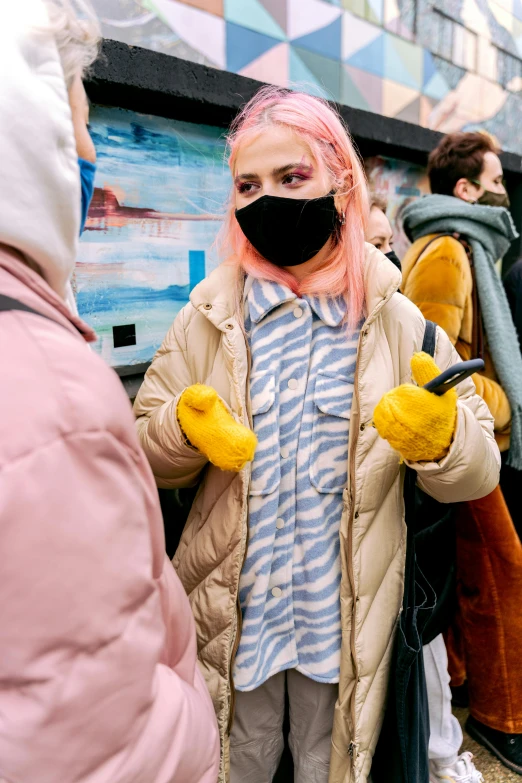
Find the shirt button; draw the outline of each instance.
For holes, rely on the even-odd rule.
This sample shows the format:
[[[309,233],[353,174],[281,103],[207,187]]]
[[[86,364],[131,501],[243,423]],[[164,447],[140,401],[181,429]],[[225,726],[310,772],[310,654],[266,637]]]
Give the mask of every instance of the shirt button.
[[[288,380],[288,389],[289,387],[292,391],[293,390],[297,389],[298,385],[298,381],[296,379],[292,378]]]
[[[282,529],[284,526],[284,521],[282,518],[278,518],[276,521],[276,528],[278,529]]]
[[[303,315],[303,311],[301,307],[297,307],[293,310],[293,314],[296,319],[301,317]]]
[[[280,450],[280,454],[283,459],[287,459],[289,457],[290,453],[290,449],[287,447],[282,447]]]
[[[282,595],[282,591],[280,587],[273,587],[271,591],[273,597],[277,598],[281,596]]]

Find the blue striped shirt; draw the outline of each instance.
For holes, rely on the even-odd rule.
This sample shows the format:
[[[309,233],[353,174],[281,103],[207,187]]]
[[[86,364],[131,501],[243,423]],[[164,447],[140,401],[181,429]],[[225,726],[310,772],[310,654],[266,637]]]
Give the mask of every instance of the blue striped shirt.
[[[253,464],[249,501],[249,542],[239,587],[243,627],[234,669],[234,684],[240,690],[253,690],[279,671],[294,668],[318,682],[333,683],[339,680],[341,639],[340,590],[341,573],[339,532],[342,509],[342,493],[347,481],[348,435],[353,391],[358,332],[351,336],[343,320],[346,312],[345,300],[306,296],[300,298],[280,284],[248,278],[245,325],[252,353],[250,388],[254,429],[259,441]]]

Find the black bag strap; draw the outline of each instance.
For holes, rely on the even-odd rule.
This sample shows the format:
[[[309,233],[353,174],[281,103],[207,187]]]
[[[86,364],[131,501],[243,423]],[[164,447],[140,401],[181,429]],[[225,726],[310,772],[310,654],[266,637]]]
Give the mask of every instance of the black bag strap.
[[[47,315],[23,303],[18,300],[2,294],[0,292],[0,312],[15,311],[13,310],[31,313],[46,319],[66,329],[64,325]],[[74,325],[78,332],[82,333],[78,326]]]
[[[47,316],[42,313],[19,301],[6,295],[0,294],[0,312],[17,310],[27,312],[52,320]]]
[[[429,320],[426,320],[425,332],[422,347],[422,351],[434,357],[435,353],[436,343],[436,333],[437,325],[433,322]]]
[[[407,528],[406,555],[406,573],[413,575],[415,571],[416,558],[415,551],[415,493],[417,477],[416,471],[406,466],[404,488],[405,520]],[[425,331],[422,346],[422,350],[431,356],[435,355],[437,325],[430,320],[426,320]],[[403,609],[407,610],[415,606],[416,598],[415,579],[413,577],[405,584],[403,602]]]

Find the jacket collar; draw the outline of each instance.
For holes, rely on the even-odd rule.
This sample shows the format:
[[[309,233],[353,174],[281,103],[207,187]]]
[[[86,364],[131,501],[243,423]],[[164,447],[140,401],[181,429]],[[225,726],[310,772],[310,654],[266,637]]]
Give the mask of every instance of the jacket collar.
[[[240,301],[242,289],[244,285],[244,276],[234,265],[224,262],[211,272],[209,276],[194,288],[190,296],[192,305],[222,331],[226,328],[226,324],[236,320],[236,302]],[[386,301],[398,290],[401,282],[401,273],[381,252],[371,245],[366,244],[366,252],[364,274],[366,313],[368,321],[372,321]]]
[[[248,277],[245,283],[245,297],[248,303],[250,318],[254,323],[258,323],[275,309],[284,303],[300,299],[295,293],[285,286],[274,282]],[[325,296],[310,296],[306,295],[301,298],[308,302],[319,319],[328,326],[335,327],[341,323],[346,313],[346,304],[344,298],[331,299]]]

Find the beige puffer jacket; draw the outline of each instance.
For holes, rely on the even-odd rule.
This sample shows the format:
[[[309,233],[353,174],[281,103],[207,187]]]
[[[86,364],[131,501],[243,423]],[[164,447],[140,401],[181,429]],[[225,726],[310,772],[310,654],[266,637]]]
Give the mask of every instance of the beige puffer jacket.
[[[330,783],[364,783],[367,779],[382,720],[394,632],[402,600],[405,551],[401,473],[398,456],[371,425],[374,408],[385,392],[411,379],[410,358],[422,345],[425,322],[419,310],[398,292],[400,273],[379,251],[368,245],[366,263],[366,299],[368,315],[360,335],[350,431],[349,476],[340,528],[342,567],[341,601],[343,634],[341,673],[332,740]],[[222,472],[185,444],[175,416],[178,398],[185,388],[197,382],[214,386],[239,420],[250,423],[248,389],[249,357],[246,341],[235,311],[236,270],[222,265],[192,291],[191,302],[180,312],[149,369],[135,404],[140,438],[160,487],[185,487],[201,482],[173,564],[188,594],[196,620],[200,663],[214,702],[222,738],[220,783],[228,779],[228,735],[233,713],[232,662],[239,642],[241,619],[238,603],[238,583],[247,545],[247,513],[250,467],[237,474]],[[450,502],[478,498],[491,492],[499,481],[499,459],[490,413],[469,380],[459,385],[458,426],[450,452],[441,462],[415,465],[422,488],[439,500]],[[442,370],[459,360],[446,334],[439,329],[435,359]]]

